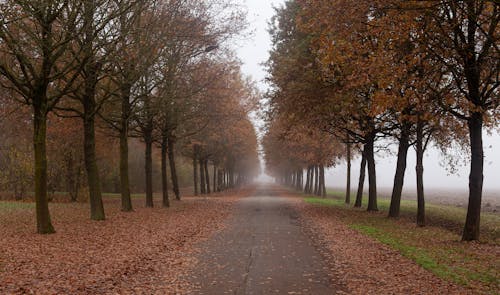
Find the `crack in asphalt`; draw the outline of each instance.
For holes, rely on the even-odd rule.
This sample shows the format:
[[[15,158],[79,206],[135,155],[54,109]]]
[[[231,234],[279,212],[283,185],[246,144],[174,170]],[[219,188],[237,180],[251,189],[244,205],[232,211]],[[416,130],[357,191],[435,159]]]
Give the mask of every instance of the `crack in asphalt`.
[[[252,247],[249,252],[248,259],[248,261],[245,268],[245,272],[243,276],[243,281],[238,288],[235,293],[235,295],[242,294],[246,294],[246,291],[249,286],[248,284],[248,280],[250,275],[251,268],[254,261],[254,253],[255,247]],[[237,292],[242,289],[243,287],[242,293]]]

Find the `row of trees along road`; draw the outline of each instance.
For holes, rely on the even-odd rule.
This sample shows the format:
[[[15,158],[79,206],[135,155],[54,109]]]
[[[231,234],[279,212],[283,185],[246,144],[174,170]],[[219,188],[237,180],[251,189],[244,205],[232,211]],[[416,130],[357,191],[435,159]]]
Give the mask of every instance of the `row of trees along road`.
[[[452,146],[460,146],[470,153],[469,200],[468,211],[462,240],[477,240],[479,236],[480,217],[483,180],[483,131],[497,129],[499,114],[500,58],[500,6],[497,1],[407,1],[393,0],[357,1],[291,0],[277,10],[270,29],[274,45],[267,65],[269,73],[268,80],[272,87],[265,107],[267,124],[264,146],[269,172],[282,181],[301,187],[302,173],[304,168],[331,166],[340,159],[347,160],[348,174],[346,202],[350,202],[350,180],[351,158],[358,152],[362,157],[358,190],[355,206],[360,208],[366,167],[368,166],[369,197],[368,211],[377,211],[376,165],[374,156],[378,149],[377,143],[394,142],[398,144],[397,163],[389,216],[398,218],[408,151],[411,146],[415,147],[417,157],[418,225],[425,225],[425,209],[423,175],[423,154],[431,142],[449,154],[453,154]],[[318,185],[325,182],[320,174]]]
[[[21,125],[32,124],[34,157],[33,161],[37,230],[41,234],[54,232],[49,213],[47,193],[51,178],[48,172],[47,150],[48,126],[62,120],[75,128],[54,129],[54,136],[65,137],[66,145],[53,153],[62,153],[64,147],[73,150],[77,154],[65,153],[68,164],[79,162],[77,155],[83,155],[90,205],[90,215],[92,220],[105,220],[105,215],[101,191],[103,187],[96,148],[99,144],[96,128],[108,138],[115,137],[119,139],[120,192],[123,211],[132,211],[129,171],[129,137],[140,138],[145,144],[145,167],[146,207],[153,207],[153,147],[161,148],[163,205],[169,207],[167,171],[168,162],[175,198],[181,199],[176,164],[177,148],[191,151],[193,145],[203,147],[205,164],[210,159],[222,170],[238,174],[243,180],[245,175],[240,169],[256,173],[256,137],[248,119],[255,93],[253,85],[241,77],[239,65],[227,45],[246,30],[245,11],[231,0],[195,1],[187,0],[35,0],[7,0],[0,3],[0,82],[2,93],[2,114],[23,113]],[[219,132],[217,138],[200,141],[199,134],[220,124],[228,124],[228,128]],[[227,83],[222,85],[214,83],[214,77]],[[81,153],[75,147],[82,138]],[[30,113],[22,105],[31,107]]]

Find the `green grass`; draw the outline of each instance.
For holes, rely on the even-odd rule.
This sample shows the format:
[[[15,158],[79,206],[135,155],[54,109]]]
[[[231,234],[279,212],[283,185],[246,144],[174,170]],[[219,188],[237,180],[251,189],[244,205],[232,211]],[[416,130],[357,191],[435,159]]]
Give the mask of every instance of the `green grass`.
[[[26,209],[35,208],[35,203],[20,202],[0,201],[0,210]]]
[[[387,245],[394,249],[399,251],[402,255],[414,261],[425,269],[430,271],[439,277],[463,285],[467,285],[467,281],[461,276],[455,272],[447,265],[438,263],[435,259],[430,256],[429,252],[425,249],[410,246],[395,238],[389,233],[383,231],[371,226],[354,224],[349,227],[378,240],[382,243]]]
[[[449,205],[442,205],[430,203],[426,203],[426,216],[429,222],[434,223],[446,223],[449,228],[461,233],[467,212],[465,208]],[[497,243],[500,239],[500,214],[488,212],[483,212],[481,215],[481,235],[485,241]],[[416,216],[417,208],[417,202],[413,200],[401,200],[400,214],[405,217],[412,217]],[[345,206],[343,200],[346,193],[334,190],[328,190],[327,192],[329,196],[333,196],[333,200],[331,204],[325,203],[325,205]],[[378,197],[377,201],[379,210],[384,211],[388,211],[390,206],[390,199]],[[367,201],[367,197],[365,194],[363,197],[364,205]]]
[[[306,197],[305,201],[310,204],[329,207],[336,212],[337,216],[351,228],[380,242],[387,245],[439,277],[452,282],[475,289],[479,288],[489,293],[498,294],[497,288],[500,283],[498,271],[500,265],[494,251],[476,249],[475,244],[459,242],[460,238],[460,230],[465,218],[465,209],[451,206],[430,204],[426,205],[430,226],[419,228],[415,226],[414,219],[416,212],[416,202],[406,200],[402,201],[401,213],[403,217],[399,219],[391,219],[386,217],[390,202],[388,199],[378,199],[380,213],[369,213],[364,210],[356,209],[346,205],[343,199],[343,192],[338,192],[334,198],[325,199],[313,197]],[[483,213],[482,218],[482,238],[489,246],[498,247],[498,230],[500,226],[500,220],[498,215],[491,213]],[[459,227],[450,226],[448,224],[455,224]]]

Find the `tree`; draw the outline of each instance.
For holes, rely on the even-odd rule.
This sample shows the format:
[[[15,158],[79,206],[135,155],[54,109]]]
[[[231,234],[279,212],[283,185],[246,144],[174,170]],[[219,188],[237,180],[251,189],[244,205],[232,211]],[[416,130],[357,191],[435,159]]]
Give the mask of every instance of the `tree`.
[[[102,199],[100,175],[97,163],[95,125],[96,117],[103,105],[110,97],[104,89],[110,86],[109,80],[110,64],[112,57],[122,53],[112,51],[118,40],[116,32],[112,25],[122,14],[126,14],[134,5],[133,0],[120,6],[116,1],[106,0],[84,0],[83,2],[81,26],[82,34],[75,36],[74,56],[78,61],[82,70],[79,74],[74,91],[68,95],[68,100],[57,107],[61,116],[81,118],[83,123],[83,139],[85,166],[89,191],[90,209],[91,220],[105,220],[105,215]]]
[[[436,98],[443,108],[457,118],[464,121],[467,125],[469,132],[471,159],[469,182],[469,204],[462,239],[466,241],[479,239],[484,157],[482,134],[485,127],[496,125],[499,113],[500,63],[500,49],[499,45],[500,31],[500,6],[497,1],[488,1],[473,0],[469,1],[433,1],[429,3],[422,3],[417,7],[422,10],[422,23],[425,28],[424,34],[419,42],[431,56],[440,69],[445,70],[446,74],[442,79],[442,84],[452,84],[454,90],[444,97],[437,95]]]
[[[69,54],[69,50],[73,43],[75,35],[79,34],[78,25],[81,5],[80,1],[43,1],[8,0],[0,3],[0,9],[3,13],[0,22],[0,43],[2,55],[0,59],[0,74],[5,77],[8,82],[1,85],[21,95],[22,103],[32,106],[33,118],[33,137],[35,160],[35,190],[37,225],[37,233],[46,234],[53,233],[54,229],[51,222],[47,199],[47,166],[46,143],[47,116],[72,87],[80,70],[80,66],[76,59]]]
[[[150,35],[144,34],[149,28],[145,21],[141,21],[142,16],[150,7],[148,2],[138,0],[137,5],[132,6],[130,10],[125,13],[120,13],[116,22],[112,22],[119,38],[112,52],[118,52],[121,54],[115,56],[111,62],[112,66],[112,80],[115,85],[108,90],[114,98],[107,106],[102,108],[101,115],[108,123],[111,128],[118,132],[120,143],[120,187],[122,207],[122,211],[129,212],[133,210],[130,193],[130,187],[128,155],[128,142],[130,123],[136,106],[140,97],[135,91],[138,83],[142,76],[150,67],[156,56],[157,48],[152,47]],[[129,7],[131,1],[125,0],[113,0],[119,8]]]

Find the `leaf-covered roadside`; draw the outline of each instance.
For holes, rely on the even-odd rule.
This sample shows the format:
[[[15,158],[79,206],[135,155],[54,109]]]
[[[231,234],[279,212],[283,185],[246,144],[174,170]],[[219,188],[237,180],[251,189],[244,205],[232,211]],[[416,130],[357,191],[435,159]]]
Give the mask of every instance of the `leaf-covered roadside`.
[[[442,279],[421,267],[410,259],[403,256],[400,252],[385,244],[362,233],[359,228],[354,229],[349,218],[360,217],[347,214],[339,208],[320,206],[304,203],[300,203],[296,206],[306,230],[314,237],[313,239],[330,265],[330,271],[334,280],[346,286],[349,294],[474,294],[488,291],[470,288],[465,288],[453,282]]]
[[[119,200],[107,200],[106,206],[110,208],[108,220],[98,223],[88,220],[87,211],[81,208],[83,204],[55,204],[51,209],[54,213],[54,223],[58,225],[58,233],[48,236],[41,236],[33,233],[33,209],[24,207],[4,209],[0,209],[0,294],[21,294],[25,293],[46,294],[114,294],[118,293],[149,294],[175,294],[188,292],[190,286],[188,281],[183,278],[193,264],[195,245],[223,227],[224,222],[229,215],[232,204],[238,196],[231,197],[202,199],[188,198],[182,202],[173,202],[173,208],[167,210],[162,208],[148,209],[142,207],[143,200],[135,200],[135,212],[129,213],[121,212]]]

